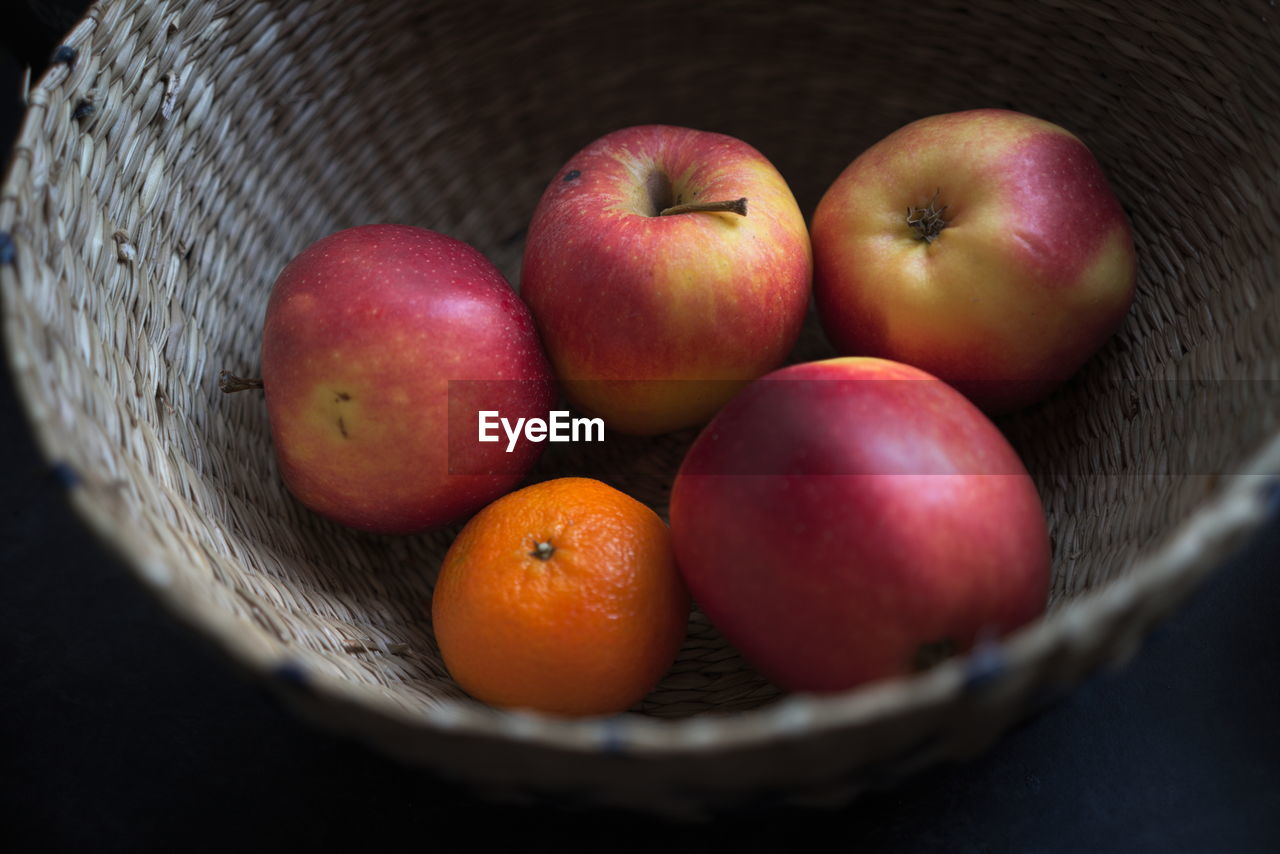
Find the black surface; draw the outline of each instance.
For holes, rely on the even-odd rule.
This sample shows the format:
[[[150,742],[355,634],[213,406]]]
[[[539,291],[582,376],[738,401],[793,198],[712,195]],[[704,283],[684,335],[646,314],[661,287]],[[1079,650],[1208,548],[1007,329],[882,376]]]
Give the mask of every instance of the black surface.
[[[300,723],[203,643],[170,620],[85,530],[64,503],[65,484],[39,459],[6,374],[0,386],[0,736],[0,849],[23,851],[122,851],[370,849],[396,843],[448,850],[494,842],[539,852],[581,847],[622,851],[827,848],[849,851],[1280,851],[1280,637],[1275,629],[1280,592],[1280,525],[1272,525],[1157,631],[1127,670],[1100,675],[970,763],[943,767],[833,813],[788,809],[724,817],[708,825],[675,825],[617,812],[568,813],[545,808],[490,806],[460,789]],[[26,62],[47,58],[66,19],[46,10],[45,19],[26,10],[0,60],[1,151],[7,151],[16,121],[17,42]]]

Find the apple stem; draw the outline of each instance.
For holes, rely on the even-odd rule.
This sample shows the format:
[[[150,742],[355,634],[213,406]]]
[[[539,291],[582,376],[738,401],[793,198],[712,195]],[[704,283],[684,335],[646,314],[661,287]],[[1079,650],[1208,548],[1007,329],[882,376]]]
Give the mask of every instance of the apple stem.
[[[534,550],[528,554],[543,561],[548,560],[554,554],[555,550],[554,546],[548,541],[535,541]]]
[[[747,198],[743,197],[733,200],[699,203],[691,203],[681,204],[666,208],[659,212],[659,216],[667,216],[687,213],[708,212],[728,212],[737,214],[745,217],[747,213]]]
[[[943,215],[948,206],[936,209],[935,204],[940,193],[939,187],[924,208],[908,207],[906,219],[906,223],[916,231],[917,237],[931,244],[948,224]]]
[[[226,370],[221,370],[218,377],[218,388],[225,393],[233,393],[247,390],[264,388],[263,381],[259,378],[243,378],[232,374]]]

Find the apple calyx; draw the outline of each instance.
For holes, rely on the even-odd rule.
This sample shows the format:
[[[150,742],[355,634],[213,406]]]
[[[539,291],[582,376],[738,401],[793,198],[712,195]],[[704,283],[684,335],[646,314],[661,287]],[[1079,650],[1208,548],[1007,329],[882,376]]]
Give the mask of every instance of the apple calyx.
[[[548,561],[556,550],[550,541],[535,541],[534,550],[528,554],[542,561]]]
[[[659,216],[664,216],[702,212],[728,212],[737,214],[745,217],[747,213],[747,198],[743,197],[735,200],[730,200],[710,202],[678,204],[664,209],[659,212]]]
[[[932,243],[949,223],[942,217],[948,206],[944,205],[940,208],[934,207],[940,193],[940,187],[930,199],[925,207],[908,207],[906,218],[906,223],[916,231],[917,239],[921,239],[928,243]]]
[[[255,389],[264,389],[264,384],[260,378],[243,378],[232,374],[226,370],[220,370],[218,377],[218,388],[225,393],[232,393]]]

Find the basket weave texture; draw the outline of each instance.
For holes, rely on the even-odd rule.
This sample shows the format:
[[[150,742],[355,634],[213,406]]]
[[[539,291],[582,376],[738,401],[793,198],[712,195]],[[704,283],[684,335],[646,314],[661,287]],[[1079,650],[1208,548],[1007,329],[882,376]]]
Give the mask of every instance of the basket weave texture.
[[[7,354],[44,453],[68,475],[73,505],[167,606],[314,720],[491,791],[682,813],[740,803],[834,803],[940,760],[972,755],[1014,722],[1103,663],[1120,660],[1266,514],[1280,464],[1280,288],[1278,284],[1280,137],[1280,13],[1259,2],[1211,8],[1114,0],[958,4],[678,3],[159,2],[104,0],[65,39],[75,57],[55,65],[29,93],[29,109],[0,198],[0,227],[13,241],[1,274]],[[628,124],[662,122],[730,133],[759,147],[788,179],[806,215],[838,172],[866,146],[915,117],[978,106],[1006,106],[1063,124],[1092,147],[1133,221],[1140,269],[1136,304],[1118,336],[1049,402],[1000,422],[1041,487],[1055,551],[1050,615],[1006,642],[908,679],[830,697],[784,696],[752,670],[696,611],[675,668],[635,711],[615,718],[574,722],[491,710],[469,700],[445,674],[431,631],[428,602],[439,561],[457,528],[397,539],[349,532],[305,511],[278,478],[262,398],[218,392],[218,369],[255,374],[266,298],[279,268],[308,243],[339,228],[376,221],[423,225],[475,244],[518,283],[523,231],[548,177],[583,143]],[[597,476],[664,512],[673,474],[693,433],[550,450],[534,476]],[[811,322],[796,359],[829,354]]]

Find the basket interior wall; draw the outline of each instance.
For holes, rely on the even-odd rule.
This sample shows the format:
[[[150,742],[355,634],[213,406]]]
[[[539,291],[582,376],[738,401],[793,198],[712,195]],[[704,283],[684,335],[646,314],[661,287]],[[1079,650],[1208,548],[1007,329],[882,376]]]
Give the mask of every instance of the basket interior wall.
[[[411,708],[462,695],[442,670],[426,616],[431,582],[453,530],[400,539],[355,534],[317,519],[290,499],[276,472],[261,398],[217,392],[216,371],[256,372],[263,311],[274,275],[302,247],[336,228],[385,220],[431,227],[475,244],[517,282],[524,227],[548,178],[582,144],[623,125],[658,121],[733,133],[760,148],[789,179],[806,214],[850,158],[895,127],[930,113],[998,105],[1047,117],[1080,135],[1099,157],[1134,224],[1140,267],[1138,301],[1119,336],[1048,404],[1003,422],[1040,482],[1055,544],[1055,604],[1110,579],[1183,517],[1274,425],[1277,317],[1274,197],[1260,194],[1276,173],[1274,50],[1247,11],[1213,10],[1217,44],[1202,42],[1207,12],[1058,5],[1026,14],[1018,4],[939,8],[883,4],[861,10],[765,4],[632,4],[603,11],[590,4],[454,4],[424,12],[417,4],[316,2],[169,5],[143,20],[116,4],[89,34],[89,51],[53,92],[17,168],[34,167],[35,196],[9,199],[30,288],[8,302],[11,348],[41,355],[16,366],[51,454],[68,461],[90,485],[118,496],[106,505],[114,523],[180,583],[245,621],[245,633],[267,646],[285,643],[314,666],[370,683]],[[696,613],[677,667],[643,708],[661,715],[750,708],[776,696]],[[620,438],[592,451],[556,449],[538,470],[597,475],[662,509],[688,433],[648,442]],[[811,331],[798,355],[823,355],[825,345]],[[93,104],[92,115],[73,115],[80,100]],[[1250,381],[1191,381],[1247,375]]]

